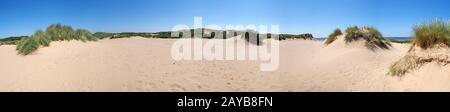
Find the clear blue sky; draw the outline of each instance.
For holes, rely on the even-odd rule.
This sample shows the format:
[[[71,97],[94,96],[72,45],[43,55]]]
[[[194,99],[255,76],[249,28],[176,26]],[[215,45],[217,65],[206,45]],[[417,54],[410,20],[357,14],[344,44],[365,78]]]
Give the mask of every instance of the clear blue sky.
[[[228,25],[241,24],[246,25],[250,24],[261,25],[280,25],[280,32],[296,34],[303,33],[311,33],[317,37],[325,37],[336,28],[344,29],[350,25],[371,26],[375,26],[386,36],[409,36],[412,34],[411,27],[416,24],[437,18],[441,18],[445,20],[450,20],[450,0],[0,0],[0,37],[25,35],[29,35],[38,29],[45,29],[49,24],[60,23],[72,26],[76,28],[84,28],[94,32],[100,31],[113,32],[124,32],[128,31],[137,32],[169,31],[174,25],[181,24],[193,25],[193,16],[202,16],[204,25],[209,24]]]

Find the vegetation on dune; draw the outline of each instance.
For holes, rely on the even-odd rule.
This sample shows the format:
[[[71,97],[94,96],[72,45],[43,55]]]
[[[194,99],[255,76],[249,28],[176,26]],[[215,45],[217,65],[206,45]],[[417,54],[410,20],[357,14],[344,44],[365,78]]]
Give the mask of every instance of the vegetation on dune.
[[[436,20],[431,22],[421,24],[413,27],[414,35],[414,40],[412,41],[412,45],[407,55],[398,61],[394,63],[390,66],[390,70],[388,73],[389,75],[398,76],[402,76],[414,69],[418,68],[422,65],[426,63],[432,62],[436,62],[441,64],[446,65],[450,63],[449,56],[444,51],[449,48],[450,42],[450,27],[449,23],[447,23],[441,20]],[[433,49],[430,48],[436,48],[431,52],[426,52]],[[424,49],[422,50],[415,50],[417,49]],[[444,49],[443,51],[438,49]]]
[[[333,33],[329,35],[325,42],[326,45],[330,44],[338,38],[336,37],[343,34],[341,30],[338,28],[339,29],[335,29]]]
[[[358,40],[365,40],[366,44],[365,44],[367,48],[372,49],[376,48],[389,49],[389,46],[391,46],[391,43],[385,39],[382,35],[376,28],[372,27],[364,27],[360,28],[356,26],[352,26],[347,28],[346,33],[345,40],[347,43]]]
[[[418,55],[414,53],[409,53],[398,61],[395,62],[390,66],[388,74],[394,76],[404,76],[404,75],[412,70],[419,68],[423,65],[428,63],[435,62],[438,64],[443,65],[447,65],[450,63],[450,59],[448,59],[448,54],[444,55],[440,54],[436,54],[432,52],[426,52],[421,55]]]
[[[64,25],[58,24],[52,24],[54,25],[50,25],[45,32],[45,35],[48,36],[51,41],[61,41],[65,40],[69,41],[72,40],[91,41],[96,41],[97,39],[94,35],[87,30],[81,29],[75,29],[75,31],[72,27]]]
[[[350,42],[354,40],[357,40],[364,37],[363,31],[362,33],[359,28],[356,26],[351,26],[353,27],[349,27],[346,29],[346,33],[347,33],[345,37],[344,37],[346,42]]]
[[[34,38],[22,38],[17,44],[16,50],[17,50],[19,54],[26,55],[27,55],[36,51],[40,46],[39,42]]]
[[[39,43],[40,45],[45,46],[49,46],[51,40],[49,36],[47,36],[47,34],[41,30],[39,30],[35,32],[34,35],[31,36],[31,38],[35,38]]]
[[[73,35],[74,36],[73,39],[78,40],[80,40],[84,42],[87,41],[96,41],[98,40],[97,37],[93,36],[94,35],[87,30],[83,29],[79,29],[75,30],[75,31]]]
[[[49,36],[52,41],[58,41],[69,40],[74,39],[75,35],[74,36],[74,31],[72,27],[59,24],[54,24],[47,27],[46,31],[46,35]]]
[[[413,46],[418,46],[424,49],[426,49],[438,44],[444,44],[448,46],[450,45],[450,27],[448,23],[442,20],[438,20],[440,19],[427,23],[424,23],[413,28],[415,38],[413,42]]]
[[[368,36],[365,38],[368,43],[365,45],[368,45],[369,48],[373,48],[378,47],[382,48],[387,49],[391,46],[392,46],[390,42],[391,41],[386,40],[382,35],[380,31],[373,27],[367,27],[368,33],[364,33]]]
[[[20,53],[18,54],[27,55],[37,50],[41,45],[45,47],[51,45],[49,44],[53,41],[62,41],[67,40],[65,41],[75,40],[79,40],[84,42],[87,41],[95,41],[98,39],[94,35],[87,30],[82,29],[78,29],[74,30],[72,27],[59,24],[54,24],[47,27],[46,31],[39,30],[34,33],[31,37],[27,38],[21,38],[21,40],[16,42],[16,50]]]
[[[408,72],[409,72],[409,70],[417,68],[419,66],[419,62],[417,57],[411,55],[407,55],[398,61],[394,63],[390,66],[388,74],[394,76],[402,76]]]

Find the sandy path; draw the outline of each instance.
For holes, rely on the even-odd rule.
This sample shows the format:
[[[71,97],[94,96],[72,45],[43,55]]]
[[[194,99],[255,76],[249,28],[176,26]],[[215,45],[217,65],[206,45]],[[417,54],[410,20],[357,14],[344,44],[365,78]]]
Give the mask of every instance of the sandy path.
[[[391,63],[401,58],[410,46],[406,44],[394,44],[394,48],[390,50],[371,51],[361,47],[343,46],[331,46],[325,47],[321,42],[315,41],[294,40],[282,41],[280,48],[280,69],[272,72],[263,72],[259,71],[260,61],[175,61],[171,58],[170,49],[174,40],[137,38],[123,38],[125,39],[106,40],[84,43],[75,41],[65,42],[53,42],[50,47],[42,48],[32,55],[24,56],[18,56],[15,50],[15,46],[0,46],[0,91],[450,91],[450,78],[448,74],[450,70],[448,66],[439,66],[435,64],[430,64],[402,78],[394,77],[386,75],[388,67]]]

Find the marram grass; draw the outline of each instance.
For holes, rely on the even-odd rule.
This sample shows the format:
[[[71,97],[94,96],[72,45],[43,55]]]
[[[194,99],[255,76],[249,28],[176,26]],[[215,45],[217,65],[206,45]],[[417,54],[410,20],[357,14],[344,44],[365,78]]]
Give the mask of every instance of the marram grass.
[[[74,37],[76,40],[80,40],[84,42],[85,41],[97,41],[98,39],[91,33],[87,30],[82,29],[78,29],[74,32],[74,36],[76,37]]]
[[[388,74],[394,76],[402,76],[407,73],[411,70],[417,68],[419,65],[420,67],[419,59],[417,57],[409,55],[407,55],[398,61],[394,63],[390,66]]]
[[[365,40],[366,42],[366,47],[370,49],[378,48],[389,49],[389,46],[391,46],[391,43],[383,37],[383,36],[376,28],[372,27],[364,27],[360,28],[356,26],[351,26],[353,27],[348,27],[346,30],[346,36],[344,37],[346,42],[348,43],[349,42],[360,40]]]
[[[418,46],[424,49],[430,48],[438,44],[444,44],[448,46],[450,45],[450,28],[449,23],[439,19],[433,21],[424,23],[421,24],[416,26],[413,28],[415,40],[414,38],[413,43],[414,46]]]
[[[30,38],[23,38],[18,42],[17,43],[16,50],[20,53],[18,54],[27,55],[37,50],[41,45],[45,47],[51,45],[49,44],[53,41],[62,41],[79,40],[84,42],[87,41],[98,41],[97,37],[93,36],[93,34],[87,30],[81,29],[75,29],[75,31],[72,27],[64,25],[58,24],[54,24],[47,27],[46,31],[39,30],[34,33]]]
[[[17,44],[17,48],[15,49],[19,51],[17,52],[22,55],[27,55],[32,53],[36,51],[40,46],[39,42],[34,38],[22,38]]]
[[[411,50],[415,48],[419,47],[426,50],[430,48],[432,48],[436,46],[441,46],[443,45],[447,47],[450,45],[450,27],[449,23],[445,23],[447,22],[438,19],[430,22],[426,22],[419,25],[413,27],[414,35],[415,39],[412,41],[412,45],[407,55],[398,61],[394,63],[390,66],[388,74],[390,75],[397,76],[402,76],[409,72],[409,71],[419,67],[425,63],[432,62],[436,62],[448,64],[448,62],[442,62],[438,57],[434,58],[425,59],[422,57],[418,57],[411,54]]]
[[[39,30],[37,31],[30,37],[36,39],[39,43],[40,45],[45,46],[49,46],[50,42],[51,41],[49,36],[47,36],[47,34],[41,30]]]
[[[326,45],[330,44],[336,40],[337,38],[337,36],[342,35],[342,31],[339,29],[335,29],[333,33],[329,35],[325,42]]]

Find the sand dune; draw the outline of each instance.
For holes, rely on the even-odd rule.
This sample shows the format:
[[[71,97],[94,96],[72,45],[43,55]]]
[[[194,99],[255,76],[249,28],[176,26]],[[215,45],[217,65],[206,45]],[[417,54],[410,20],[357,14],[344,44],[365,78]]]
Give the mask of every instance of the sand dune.
[[[450,91],[450,66],[444,66],[437,64],[431,63],[402,77],[386,76],[390,64],[404,56],[410,46],[409,44],[394,44],[390,50],[377,50],[373,51],[359,45],[347,44],[337,42],[326,46],[320,41],[292,40],[282,41],[280,47],[280,66],[277,71],[269,72],[263,72],[259,71],[260,61],[176,61],[171,58],[170,50],[172,45],[176,40],[166,39],[149,39],[137,37],[107,40],[86,43],[75,41],[54,42],[48,47],[41,48],[33,54],[26,56],[18,56],[14,46],[0,46],[0,91]]]

